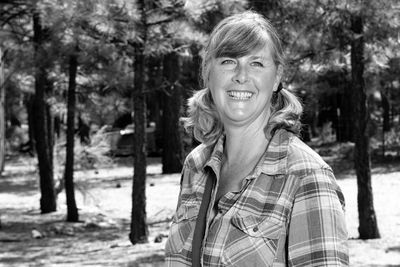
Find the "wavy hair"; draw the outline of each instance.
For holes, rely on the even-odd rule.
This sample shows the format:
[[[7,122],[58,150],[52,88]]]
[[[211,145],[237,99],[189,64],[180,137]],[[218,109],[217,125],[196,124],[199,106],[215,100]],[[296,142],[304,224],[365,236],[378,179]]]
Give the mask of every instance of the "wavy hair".
[[[182,118],[186,130],[192,131],[195,138],[199,141],[206,144],[214,143],[224,131],[223,126],[208,87],[208,78],[212,59],[220,57],[229,57],[236,58],[244,56],[255,50],[267,47],[272,51],[273,58],[275,65],[284,68],[285,64],[285,59],[281,42],[278,33],[269,21],[261,15],[253,11],[247,11],[233,15],[222,20],[213,30],[202,54],[202,60],[201,69],[203,88],[195,93],[188,101],[187,117]],[[301,127],[300,118],[302,111],[302,105],[294,94],[280,84],[278,90],[273,93],[271,100],[271,108],[270,117],[265,129],[267,135],[271,135],[278,129],[283,128],[298,135]]]

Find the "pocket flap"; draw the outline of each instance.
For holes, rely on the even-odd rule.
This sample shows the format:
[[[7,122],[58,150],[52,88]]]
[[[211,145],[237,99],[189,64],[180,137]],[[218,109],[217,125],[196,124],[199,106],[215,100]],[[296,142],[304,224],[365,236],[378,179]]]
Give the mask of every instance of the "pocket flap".
[[[244,217],[239,216],[235,216],[231,218],[231,223],[236,227],[250,236],[257,237],[263,237],[273,239],[278,239],[284,227],[284,223],[279,221],[272,221],[268,218],[261,218],[251,215]]]

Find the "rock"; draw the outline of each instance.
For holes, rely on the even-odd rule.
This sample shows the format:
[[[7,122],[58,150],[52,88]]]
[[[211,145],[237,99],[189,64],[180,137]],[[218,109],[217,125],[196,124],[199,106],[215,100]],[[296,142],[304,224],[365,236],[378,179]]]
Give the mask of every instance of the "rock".
[[[42,233],[35,229],[34,228],[31,232],[33,238],[38,239],[44,238],[44,235]]]
[[[50,226],[47,230],[47,231],[50,235],[54,235],[61,234],[62,232],[62,227],[59,225],[54,225]]]
[[[63,232],[64,235],[73,236],[75,235],[75,232],[73,228],[71,227],[66,227]]]
[[[101,227],[95,222],[91,221],[86,223],[85,223],[84,227],[87,228],[92,229],[96,229]]]
[[[115,244],[110,245],[110,248],[115,248],[119,247],[119,244],[115,243]]]
[[[159,234],[155,237],[154,242],[157,243],[161,243],[163,239],[164,235],[163,234]]]

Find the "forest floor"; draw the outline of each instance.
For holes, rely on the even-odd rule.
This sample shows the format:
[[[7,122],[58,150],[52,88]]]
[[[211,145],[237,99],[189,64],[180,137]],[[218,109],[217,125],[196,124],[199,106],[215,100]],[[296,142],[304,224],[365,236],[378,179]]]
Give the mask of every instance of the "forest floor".
[[[149,243],[132,246],[128,239],[130,224],[132,176],[133,170],[131,166],[132,157],[119,158],[113,167],[93,170],[77,171],[75,175],[77,204],[79,209],[80,223],[65,223],[66,213],[65,191],[61,192],[58,197],[58,211],[50,214],[40,214],[37,164],[35,159],[27,157],[15,157],[7,160],[5,170],[0,180],[0,266],[163,266],[163,254],[170,219],[175,209],[179,188],[180,174],[161,175],[161,164],[159,158],[149,158],[147,185],[147,212],[149,227]],[[331,161],[346,200],[346,217],[350,238],[349,243],[351,266],[400,266],[400,211],[399,207],[400,195],[400,162],[380,163],[373,164],[373,175],[372,182],[375,206],[381,238],[372,240],[358,240],[357,182],[348,160]]]

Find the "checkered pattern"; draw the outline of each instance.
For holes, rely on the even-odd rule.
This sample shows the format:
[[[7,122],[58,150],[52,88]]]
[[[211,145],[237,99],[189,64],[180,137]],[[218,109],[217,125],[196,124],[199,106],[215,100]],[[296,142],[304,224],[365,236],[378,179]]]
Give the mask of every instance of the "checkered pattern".
[[[208,219],[205,237],[202,242],[202,266],[348,266],[347,233],[344,215],[344,197],[336,182],[331,169],[317,154],[294,135],[284,130],[279,130],[273,137],[264,155],[252,173],[244,179],[240,192],[229,192],[220,199],[216,216],[212,218],[212,207],[215,200],[216,188],[213,188],[210,204],[207,214]],[[186,159],[182,173],[181,188],[177,210],[172,223],[165,250],[167,266],[191,266],[191,249],[195,224],[207,179],[216,179],[216,186],[218,186],[224,140],[223,135],[214,146],[201,145],[194,149]]]

